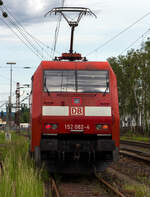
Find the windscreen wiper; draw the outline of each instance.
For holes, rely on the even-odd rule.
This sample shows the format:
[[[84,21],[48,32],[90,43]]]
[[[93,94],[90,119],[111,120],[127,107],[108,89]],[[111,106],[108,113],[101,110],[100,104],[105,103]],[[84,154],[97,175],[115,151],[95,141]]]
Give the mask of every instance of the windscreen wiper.
[[[108,89],[109,88],[109,84],[108,75],[106,75],[106,86],[103,96],[105,96]]]
[[[45,87],[47,94],[48,92],[48,97],[50,94],[50,93],[47,87],[46,82],[46,77],[44,80],[44,89]]]
[[[77,70],[75,70],[75,85],[76,93],[78,90],[78,79]]]
[[[103,96],[105,96],[107,91],[109,87],[109,82],[106,82],[106,88],[104,92]]]

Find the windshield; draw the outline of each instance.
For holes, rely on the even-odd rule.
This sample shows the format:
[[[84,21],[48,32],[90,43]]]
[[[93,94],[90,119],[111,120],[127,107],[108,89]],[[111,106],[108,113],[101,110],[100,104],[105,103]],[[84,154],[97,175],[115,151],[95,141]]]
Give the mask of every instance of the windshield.
[[[109,78],[108,71],[106,70],[45,70],[44,73],[44,91],[47,92],[93,92],[109,92]]]

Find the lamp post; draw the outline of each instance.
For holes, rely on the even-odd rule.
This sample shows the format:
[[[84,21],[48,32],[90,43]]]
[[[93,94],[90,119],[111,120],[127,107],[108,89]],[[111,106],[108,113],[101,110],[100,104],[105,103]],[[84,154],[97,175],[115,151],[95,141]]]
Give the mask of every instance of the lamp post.
[[[10,94],[9,98],[8,111],[8,115],[9,113],[8,119],[9,129],[11,129],[11,119],[12,105],[11,107],[12,103],[11,105],[12,101],[12,65],[15,65],[17,63],[13,62],[8,62],[5,64],[9,64],[10,66]]]
[[[23,88],[29,87],[29,84],[25,84],[21,87],[20,88],[20,84],[21,83],[17,82],[16,87],[16,115],[15,119],[16,123],[16,132],[20,132],[20,107],[21,109],[20,103],[21,105],[20,99],[20,95],[21,97],[20,93],[20,89]],[[21,67],[21,68],[25,69],[29,69],[32,67],[26,66],[25,67]]]

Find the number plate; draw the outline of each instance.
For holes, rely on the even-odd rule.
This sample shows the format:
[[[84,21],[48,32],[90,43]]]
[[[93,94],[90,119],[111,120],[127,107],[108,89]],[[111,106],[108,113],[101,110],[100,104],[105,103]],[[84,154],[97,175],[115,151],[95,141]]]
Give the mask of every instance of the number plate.
[[[71,116],[77,115],[75,116],[80,116],[84,115],[83,107],[71,107],[71,113],[70,111]]]
[[[89,130],[90,128],[91,127],[87,124],[88,125],[80,124],[65,124],[65,128],[66,130],[77,131]]]

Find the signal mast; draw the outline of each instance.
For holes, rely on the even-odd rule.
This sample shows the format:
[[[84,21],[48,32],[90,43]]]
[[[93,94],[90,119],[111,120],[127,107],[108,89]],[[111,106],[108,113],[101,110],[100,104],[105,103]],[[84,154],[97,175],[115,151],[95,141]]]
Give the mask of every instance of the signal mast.
[[[59,14],[63,16],[63,17],[67,22],[70,27],[71,27],[71,31],[70,48],[69,53],[62,53],[62,56],[60,57],[55,57],[55,60],[59,60],[57,61],[63,60],[67,60],[71,61],[85,59],[87,58],[83,58],[80,53],[73,52],[73,45],[74,35],[75,27],[77,27],[83,15],[92,15],[96,17],[96,16],[90,9],[81,7],[58,7],[54,8],[44,15],[47,16],[48,14],[50,15],[54,13],[55,15]],[[78,15],[76,19],[76,20],[69,19],[69,17],[67,17],[67,13],[71,13],[76,14]]]

